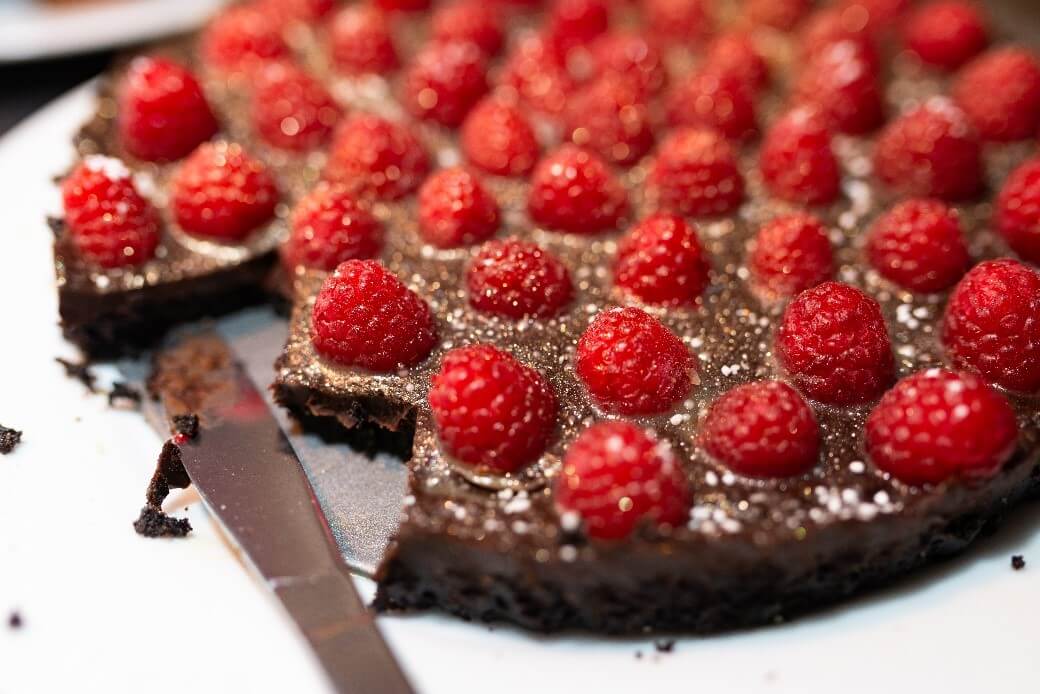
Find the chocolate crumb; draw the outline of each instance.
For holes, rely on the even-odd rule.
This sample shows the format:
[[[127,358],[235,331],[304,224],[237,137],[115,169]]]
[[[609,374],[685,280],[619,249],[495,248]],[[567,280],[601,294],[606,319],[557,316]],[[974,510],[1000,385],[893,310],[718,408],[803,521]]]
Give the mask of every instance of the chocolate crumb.
[[[1025,567],[1026,563],[1024,557],[1021,555],[1013,555],[1011,558],[1011,565],[1013,569],[1017,571],[1021,570]]]
[[[142,398],[141,393],[135,388],[126,383],[121,381],[113,382],[112,388],[108,394],[108,402],[109,406],[116,406],[121,402],[130,404],[136,408],[140,403]]]
[[[11,452],[20,442],[23,432],[0,425],[0,453],[5,455]]]
[[[9,616],[8,621],[8,625],[11,630],[16,630],[21,629],[24,623],[21,615],[18,611],[12,611]]]
[[[46,221],[47,225],[50,229],[56,238],[60,237],[63,233],[65,228],[65,222],[63,218],[51,216],[47,216]]]
[[[638,650],[634,654],[636,659],[642,659],[643,655],[642,651]]]
[[[674,639],[660,639],[654,641],[654,646],[657,652],[662,653],[671,653],[674,649],[676,643]]]
[[[168,440],[164,444],[157,462],[157,466],[146,491],[146,505],[142,509],[138,518],[133,524],[135,531],[144,537],[185,537],[192,529],[189,520],[173,518],[162,511],[161,506],[172,488],[187,488],[191,482],[183,465],[179,446]]]
[[[184,537],[193,530],[188,519],[178,519],[170,516],[159,509],[149,506],[144,506],[141,510],[139,517],[133,524],[135,531],[142,536],[151,538],[166,537]]]
[[[172,424],[171,433],[181,435],[189,439],[193,439],[198,435],[199,425],[199,418],[195,413],[188,414],[174,415],[171,420]]]
[[[95,382],[96,378],[92,371],[91,371],[87,362],[75,362],[59,357],[55,360],[64,367],[67,377],[78,380],[92,393],[96,392]]]

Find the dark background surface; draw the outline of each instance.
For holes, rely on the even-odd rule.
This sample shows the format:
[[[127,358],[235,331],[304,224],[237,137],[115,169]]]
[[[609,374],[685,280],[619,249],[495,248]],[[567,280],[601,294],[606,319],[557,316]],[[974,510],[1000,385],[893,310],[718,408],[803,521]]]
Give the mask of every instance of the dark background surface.
[[[0,67],[0,134],[5,133],[45,104],[75,86],[103,71],[113,58],[114,52],[104,52],[25,64],[7,65]]]

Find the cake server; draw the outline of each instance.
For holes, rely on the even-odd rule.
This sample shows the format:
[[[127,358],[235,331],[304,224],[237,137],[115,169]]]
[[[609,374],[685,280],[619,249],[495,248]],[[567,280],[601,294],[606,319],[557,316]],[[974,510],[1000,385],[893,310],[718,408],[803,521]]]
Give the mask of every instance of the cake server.
[[[413,691],[379,632],[370,613],[359,596],[307,473],[267,402],[234,351],[234,359],[214,373],[215,392],[199,397],[197,390],[186,394],[178,392],[177,384],[161,383],[160,392],[164,408],[176,412],[178,403],[191,401],[203,419],[198,438],[181,443],[182,462],[200,496],[291,616],[311,646],[337,691],[349,694],[373,692],[407,694]],[[271,314],[258,313],[234,318],[218,327],[230,339],[223,341],[215,332],[186,339],[222,340],[224,345],[251,346],[247,356],[259,361],[263,346],[277,351],[280,346],[269,341],[275,339],[279,321]],[[156,417],[153,409],[151,420],[168,435],[165,416]],[[342,508],[344,514],[366,516],[365,507]],[[201,381],[197,373],[181,380],[190,388]],[[392,502],[399,512],[401,501],[400,494]],[[273,355],[265,367],[269,378]],[[314,467],[325,463],[312,461]]]

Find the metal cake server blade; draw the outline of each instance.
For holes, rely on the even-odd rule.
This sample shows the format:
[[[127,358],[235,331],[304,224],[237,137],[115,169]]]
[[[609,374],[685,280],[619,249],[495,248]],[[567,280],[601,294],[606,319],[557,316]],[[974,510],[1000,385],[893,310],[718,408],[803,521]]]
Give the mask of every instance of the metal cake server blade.
[[[348,495],[339,494],[344,451],[321,449],[305,436],[293,434],[298,447],[311,453],[309,465],[300,461],[283,428],[289,420],[280,420],[249,372],[270,381],[271,366],[286,329],[270,314],[260,311],[230,318],[206,338],[222,340],[231,350],[235,363],[221,373],[220,396],[206,397],[200,436],[181,445],[182,462],[201,497],[292,617],[318,657],[336,690],[347,694],[377,692],[408,694],[411,688],[355,588],[344,560],[343,547],[318,498],[323,494],[330,505],[334,496],[338,531],[356,568],[371,573],[389,538],[380,524],[362,520],[368,515],[364,500],[373,500],[363,481],[353,480]],[[388,494],[374,512],[381,517],[392,508],[394,520],[399,515],[403,491],[389,497],[392,485],[400,482],[404,467],[396,460],[396,469],[381,481]],[[332,489],[312,484],[309,474],[337,480]],[[168,435],[166,417],[153,409],[149,418]],[[360,457],[348,450],[347,460]],[[355,463],[372,465],[372,461],[359,460]]]

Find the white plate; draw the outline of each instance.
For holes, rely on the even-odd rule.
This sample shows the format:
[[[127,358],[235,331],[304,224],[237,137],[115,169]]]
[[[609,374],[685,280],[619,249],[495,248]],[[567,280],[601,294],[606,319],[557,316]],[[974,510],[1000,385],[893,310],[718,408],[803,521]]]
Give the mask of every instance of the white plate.
[[[0,141],[0,188],[4,236],[0,262],[0,423],[25,430],[25,441],[13,455],[0,458],[0,692],[75,691],[135,692],[323,691],[322,675],[277,603],[255,582],[220,538],[203,507],[184,494],[170,503],[185,506],[196,530],[187,540],[148,540],[137,537],[129,525],[139,509],[160,441],[136,414],[112,410],[63,376],[53,357],[73,351],[59,338],[45,211],[57,210],[57,195],[49,178],[69,164],[69,137],[92,107],[91,91],[84,87],[56,102]],[[886,591],[786,625],[716,637],[680,639],[671,654],[656,653],[649,639],[542,638],[507,628],[489,628],[435,615],[378,618],[383,631],[421,692],[465,693],[758,691],[824,694],[888,691],[963,693],[1036,691],[1040,668],[1035,646],[1040,620],[1040,507],[1022,508],[997,535],[982,542],[961,559],[920,574]],[[8,609],[20,609],[27,625],[15,633],[4,628]],[[1008,566],[1011,554],[1024,554],[1030,565],[1017,573]],[[370,594],[371,583],[358,582]]]
[[[50,3],[39,0],[0,0],[0,63],[31,60],[112,48],[188,31],[200,26],[225,0],[84,0],[64,4]]]

